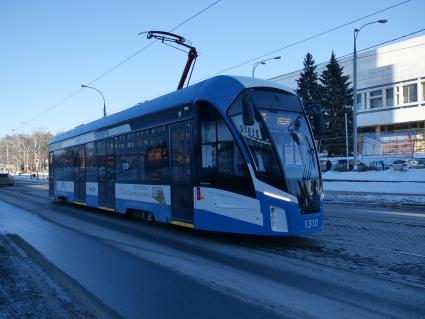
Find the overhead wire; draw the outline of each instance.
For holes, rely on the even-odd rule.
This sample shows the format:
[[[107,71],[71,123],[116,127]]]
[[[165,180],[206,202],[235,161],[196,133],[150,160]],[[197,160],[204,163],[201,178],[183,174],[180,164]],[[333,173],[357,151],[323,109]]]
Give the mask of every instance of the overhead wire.
[[[406,0],[374,12],[362,17],[350,21],[338,26],[308,37],[290,44],[278,49],[269,52],[255,58],[250,59],[238,64],[215,73],[201,79],[200,81],[209,77],[220,74],[244,65],[262,58],[272,54],[289,48],[313,39],[334,31],[359,21],[402,5],[413,0]],[[153,41],[129,56],[100,75],[93,80],[87,83],[87,85],[91,85],[107,75],[157,42],[158,41]],[[56,108],[81,92],[84,88],[79,88],[79,89],[71,93],[63,99],[58,102],[37,115],[26,123],[31,123],[45,114]],[[192,20],[223,0],[217,0],[212,3],[168,31],[172,32],[183,25]]]
[[[90,86],[93,84],[115,70],[119,67],[144,51],[151,46],[157,42],[157,40],[151,42],[137,51],[132,54],[117,64],[113,66],[100,75],[94,79],[86,83]],[[85,88],[80,88],[74,91],[61,100],[45,110],[34,117],[30,120],[25,123],[30,123],[34,121],[47,113],[61,105],[67,101],[81,92]],[[188,18],[171,29],[167,32],[172,32],[187,23],[194,19],[203,13],[223,0],[217,0]],[[22,125],[19,129],[23,127]]]
[[[376,44],[363,49],[356,51],[359,53],[361,53],[381,46],[385,44],[391,43],[396,41],[425,31],[425,28],[418,30],[398,37],[382,42]],[[382,52],[365,55],[358,56],[358,59],[361,59],[382,54],[384,54],[398,51],[425,45],[425,43],[404,47]],[[281,76],[277,76],[272,78],[273,79],[280,78],[278,79],[286,80],[290,78],[298,76],[298,74],[304,69],[300,69],[293,71],[289,72],[286,74]],[[340,60],[346,58],[352,55],[354,53],[348,53],[338,57],[335,59]],[[351,59],[353,58],[346,60],[340,62],[339,61],[340,65],[345,64],[353,60]],[[328,61],[323,61],[314,65],[316,66],[323,65]]]
[[[361,17],[328,30],[296,42],[279,49],[269,52],[261,56],[254,58],[218,72],[214,73],[210,75],[197,80],[199,82],[206,79],[230,70],[241,66],[259,59],[277,52],[291,47],[328,33],[354,23],[362,20],[377,14],[391,9],[409,2],[413,0],[407,0],[374,12],[365,16]],[[422,29],[387,41],[386,41],[364,49],[358,51],[359,53],[370,49],[379,46],[413,35],[420,32],[424,31],[425,29]],[[166,94],[171,92],[174,90],[167,90],[162,92],[162,94]],[[289,72],[290,73],[296,73],[302,70],[301,68],[300,70]],[[349,54],[337,58],[339,59],[349,55]],[[278,76],[273,78],[278,78]]]
[[[234,69],[263,58],[276,53],[287,49],[300,44],[319,37],[342,28],[375,15],[405,4],[413,0],[406,0],[374,12],[367,15],[350,21],[340,25],[319,33],[313,35],[297,41],[282,47],[263,54],[254,58],[251,58],[242,62],[212,74],[199,80],[200,81],[213,76],[218,75],[223,73]]]

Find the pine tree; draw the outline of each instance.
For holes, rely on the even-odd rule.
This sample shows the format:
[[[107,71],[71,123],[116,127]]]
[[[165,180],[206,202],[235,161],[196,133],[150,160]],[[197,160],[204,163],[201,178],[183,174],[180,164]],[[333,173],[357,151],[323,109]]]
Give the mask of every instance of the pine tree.
[[[303,63],[304,67],[303,71],[301,72],[300,77],[297,81],[298,86],[297,93],[300,97],[304,105],[307,114],[311,120],[314,110],[314,106],[320,102],[320,86],[318,82],[318,75],[316,71],[316,67],[313,57],[310,53],[307,53]]]
[[[345,113],[347,113],[348,121],[348,129],[349,135],[352,131],[352,88],[350,88],[349,76],[343,75],[343,67],[341,67],[335,57],[334,51],[332,52],[330,62],[327,64],[320,77],[320,81],[322,85],[321,94],[322,92],[321,103],[325,111],[327,122],[327,130],[325,139],[323,141],[323,148],[328,151],[328,156],[345,156],[346,152],[345,145]],[[353,148],[349,146],[349,150]]]

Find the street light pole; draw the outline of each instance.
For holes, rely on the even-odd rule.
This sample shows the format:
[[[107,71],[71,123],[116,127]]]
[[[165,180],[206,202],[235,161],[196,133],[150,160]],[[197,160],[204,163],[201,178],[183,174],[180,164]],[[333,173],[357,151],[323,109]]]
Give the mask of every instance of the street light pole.
[[[368,25],[376,23],[386,23],[388,19],[381,19],[379,20],[373,21],[365,24],[358,29],[354,29],[354,39],[353,62],[353,168],[356,172],[358,169],[358,162],[357,164],[358,156],[358,147],[357,138],[358,140],[357,131],[357,54],[356,43],[357,37],[361,29]]]
[[[266,64],[266,60],[267,61],[275,59],[281,59],[281,56],[277,56],[272,58],[267,59],[254,63],[252,70],[252,77],[256,77],[254,76],[255,70],[259,64],[263,64],[262,65]]]
[[[82,88],[87,88],[92,89],[96,91],[101,94],[104,104],[103,102],[103,117],[106,117],[106,106],[105,99],[103,93],[99,90],[93,87],[85,85],[81,85]]]

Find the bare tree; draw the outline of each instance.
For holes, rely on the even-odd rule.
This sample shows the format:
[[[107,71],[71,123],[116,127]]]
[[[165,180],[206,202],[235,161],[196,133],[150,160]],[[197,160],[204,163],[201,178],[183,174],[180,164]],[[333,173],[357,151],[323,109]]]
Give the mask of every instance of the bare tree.
[[[45,169],[45,163],[48,156],[48,143],[52,136],[50,132],[37,131],[30,135],[26,134],[19,134],[7,135],[0,139],[0,170],[12,170],[12,166],[16,172],[21,171],[36,171]]]

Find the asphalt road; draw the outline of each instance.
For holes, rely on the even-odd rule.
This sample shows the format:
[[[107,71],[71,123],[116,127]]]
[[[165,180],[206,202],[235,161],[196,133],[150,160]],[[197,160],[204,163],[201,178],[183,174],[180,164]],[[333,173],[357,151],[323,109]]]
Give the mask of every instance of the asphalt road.
[[[177,318],[242,318],[270,318],[277,317],[300,318],[344,318],[372,317],[377,318],[412,318],[425,317],[425,214],[418,210],[401,210],[384,208],[326,204],[325,231],[318,234],[294,238],[270,238],[199,232],[161,225],[149,225],[133,219],[88,208],[51,202],[47,197],[47,185],[17,181],[13,188],[0,187],[0,231],[10,237],[51,275],[54,280],[83,304],[93,305],[94,313],[101,317],[152,318],[164,317]]]

